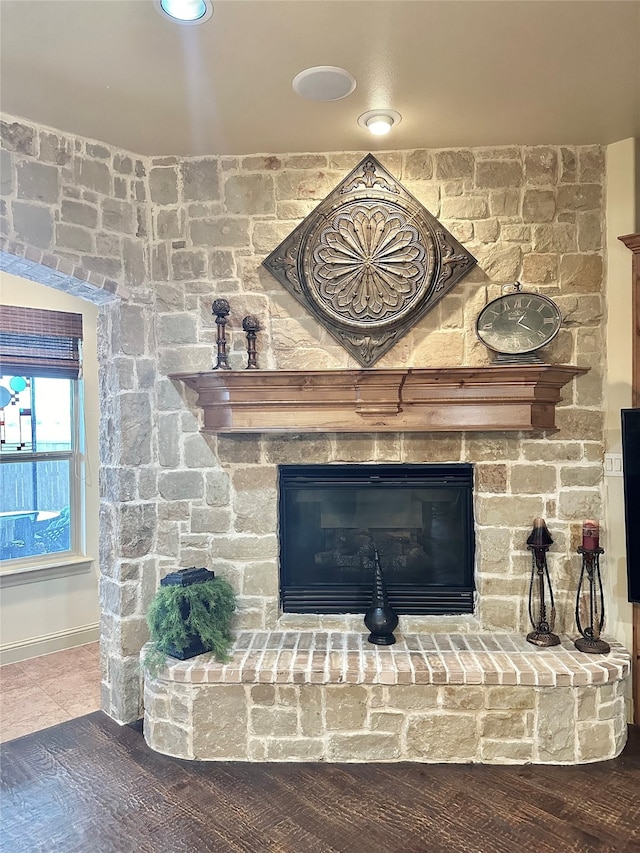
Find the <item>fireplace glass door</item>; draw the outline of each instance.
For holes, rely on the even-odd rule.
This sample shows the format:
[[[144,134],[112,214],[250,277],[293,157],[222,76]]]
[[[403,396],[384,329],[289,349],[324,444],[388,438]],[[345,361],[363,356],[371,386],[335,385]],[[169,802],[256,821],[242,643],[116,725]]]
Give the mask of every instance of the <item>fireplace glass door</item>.
[[[348,464],[344,465],[282,465],[279,470],[280,577],[281,605],[285,612],[312,613],[360,613],[370,607],[375,556],[377,552],[392,607],[400,614],[453,614],[473,612],[474,574],[473,470],[471,464],[370,465]]]

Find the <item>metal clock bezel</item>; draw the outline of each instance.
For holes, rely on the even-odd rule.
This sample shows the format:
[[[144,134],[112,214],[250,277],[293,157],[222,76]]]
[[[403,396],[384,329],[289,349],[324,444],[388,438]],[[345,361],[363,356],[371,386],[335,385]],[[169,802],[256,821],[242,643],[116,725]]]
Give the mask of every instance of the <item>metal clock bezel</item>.
[[[550,298],[534,291],[527,291],[515,289],[508,293],[504,293],[492,300],[483,307],[476,318],[475,329],[478,339],[491,351],[507,358],[517,358],[535,353],[539,350],[547,346],[555,339],[562,325],[562,316],[557,304]],[[545,303],[551,307],[555,315],[554,329],[541,343],[516,350],[501,348],[487,341],[480,329],[480,325],[487,312],[498,303],[505,306],[508,299],[521,296],[532,297],[541,303]],[[500,315],[505,312],[501,310]]]

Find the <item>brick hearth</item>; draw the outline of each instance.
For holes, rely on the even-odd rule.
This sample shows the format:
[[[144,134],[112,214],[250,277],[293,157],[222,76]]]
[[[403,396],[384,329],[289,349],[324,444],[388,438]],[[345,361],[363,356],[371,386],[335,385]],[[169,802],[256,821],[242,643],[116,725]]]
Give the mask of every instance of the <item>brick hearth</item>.
[[[151,748],[181,758],[205,760],[298,761],[393,761],[519,763],[581,763],[609,759],[620,753],[626,740],[625,693],[630,669],[629,654],[614,641],[609,656],[580,654],[567,637],[558,648],[541,649],[528,644],[522,636],[503,634],[406,634],[392,647],[370,646],[365,634],[336,631],[240,631],[229,664],[219,664],[210,655],[183,662],[173,661],[153,680],[147,675],[145,687],[145,737]]]

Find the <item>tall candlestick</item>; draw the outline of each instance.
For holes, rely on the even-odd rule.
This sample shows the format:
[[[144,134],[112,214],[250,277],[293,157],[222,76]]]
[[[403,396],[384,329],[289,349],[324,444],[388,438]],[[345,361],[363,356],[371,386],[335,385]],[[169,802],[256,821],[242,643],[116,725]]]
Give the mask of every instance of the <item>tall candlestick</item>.
[[[599,548],[599,524],[595,521],[590,519],[584,521],[582,535],[582,546],[585,550],[594,551]]]
[[[527,641],[538,646],[547,647],[560,644],[560,639],[553,631],[555,620],[555,605],[552,587],[547,565],[546,553],[554,542],[543,518],[535,518],[533,524],[533,529],[526,541],[527,547],[532,551],[532,569],[529,592],[529,615],[534,630],[527,635]],[[536,585],[538,594],[538,602],[537,613],[534,602]],[[547,608],[547,594],[549,599],[549,608]]]
[[[582,558],[582,567],[577,592],[575,614],[576,624],[581,635],[574,643],[579,651],[594,654],[607,654],[610,650],[610,646],[601,636],[605,618],[604,592],[599,562],[604,551],[599,546],[599,526],[594,520],[585,520],[583,528],[583,545],[578,550]]]

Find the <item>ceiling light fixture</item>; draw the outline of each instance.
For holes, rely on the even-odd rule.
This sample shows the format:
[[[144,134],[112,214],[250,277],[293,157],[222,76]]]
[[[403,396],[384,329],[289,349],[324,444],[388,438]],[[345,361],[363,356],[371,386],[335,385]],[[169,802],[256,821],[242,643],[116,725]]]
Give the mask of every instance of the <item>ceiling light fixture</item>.
[[[157,0],[155,5],[157,9],[163,17],[167,18],[173,22],[190,25],[197,25],[203,23],[210,18],[213,13],[213,5],[207,0]]]
[[[391,110],[371,110],[362,114],[358,119],[358,124],[362,127],[368,129],[373,135],[385,135],[390,132],[391,128],[399,124],[402,119],[398,112]]]
[[[334,101],[347,97],[356,89],[356,80],[349,72],[342,68],[333,66],[316,66],[304,70],[297,74],[293,80],[292,85],[294,90],[297,94],[310,100],[324,102]]]

